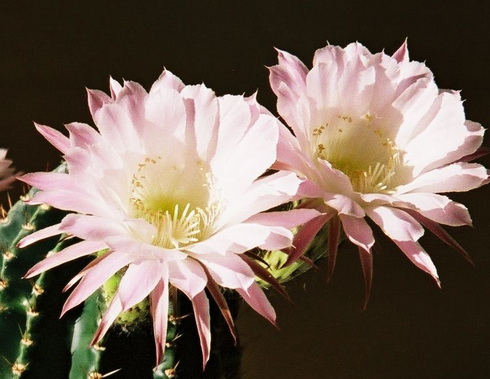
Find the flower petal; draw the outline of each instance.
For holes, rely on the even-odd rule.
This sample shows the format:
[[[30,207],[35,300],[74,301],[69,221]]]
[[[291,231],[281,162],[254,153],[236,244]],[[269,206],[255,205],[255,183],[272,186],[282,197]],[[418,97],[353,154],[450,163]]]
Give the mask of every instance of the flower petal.
[[[49,256],[35,265],[25,274],[25,278],[30,278],[59,265],[104,249],[106,246],[102,241],[82,241],[75,244],[71,245],[56,253]]]
[[[276,314],[273,308],[265,295],[263,291],[257,283],[253,282],[251,286],[246,289],[240,288],[236,288],[236,290],[249,305],[258,313],[275,325]]]
[[[291,229],[300,225],[304,224],[309,221],[320,216],[321,214],[320,212],[314,209],[292,209],[288,211],[266,212],[260,213],[253,216],[246,220],[246,223],[255,223],[267,226],[278,226],[286,228]]]
[[[210,323],[209,302],[207,297],[204,291],[196,295],[192,299],[193,310],[199,336],[202,353],[203,363],[203,371],[205,366],[209,359],[211,348],[211,336]]]
[[[383,231],[390,239],[398,241],[416,241],[424,234],[424,230],[420,224],[411,216],[402,210],[384,206],[369,208],[367,212],[369,216]]]
[[[220,187],[225,197],[230,197],[228,193],[235,194],[242,189],[246,188],[269,168],[274,162],[276,158],[276,149],[278,134],[278,126],[275,119],[264,115],[257,121],[233,147],[232,154],[226,155],[222,152],[223,148],[218,144],[217,153],[211,163],[213,172],[220,181]],[[235,170],[240,167],[239,173]],[[232,182],[228,179],[233,176]],[[249,153],[254,150],[254,154]]]
[[[367,251],[360,247],[358,247],[362,270],[364,275],[365,283],[365,297],[363,307],[366,311],[369,300],[371,289],[373,274],[373,259],[371,251]]]
[[[165,353],[167,332],[169,304],[168,273],[164,264],[162,265],[162,277],[157,284],[154,289],[150,294],[150,310],[152,317],[156,351],[156,365],[159,365]]]
[[[57,224],[38,230],[26,236],[19,241],[17,245],[20,248],[22,248],[41,240],[57,235],[62,234],[64,230],[60,230],[60,224]]]
[[[295,262],[302,257],[319,231],[325,224],[334,214],[325,214],[308,221],[301,227],[299,229],[295,235],[294,238],[292,247],[286,250],[288,258],[284,266],[288,265]]]
[[[425,251],[420,245],[419,243],[412,241],[398,241],[394,240],[395,243],[403,252],[417,267],[431,275],[435,280],[438,286],[440,286],[440,282],[438,277],[437,270],[429,256]]]
[[[290,245],[293,237],[291,232],[287,228],[266,226],[253,223],[243,223],[223,229],[205,240],[196,243],[187,247],[188,251],[199,254],[216,253],[224,256],[227,252],[234,253],[242,253],[257,247],[265,249],[281,249]]]
[[[85,272],[80,282],[67,299],[62,310],[62,315],[72,308],[84,301],[88,297],[97,289],[103,285],[110,277],[114,275],[117,271],[131,262],[132,258],[127,254],[116,252],[109,252],[96,262],[98,263]]]
[[[105,334],[120,313],[127,310],[141,301],[150,294],[160,281],[161,277],[161,266],[156,261],[144,260],[143,261],[131,263],[120,281],[118,289],[105,313],[97,330],[93,338],[92,345],[98,342]]]
[[[169,273],[169,279],[171,284],[183,292],[192,300],[195,296],[203,291],[207,283],[207,276],[200,264],[190,258],[182,260],[175,260],[167,262]]]
[[[68,174],[52,172],[38,172],[36,173],[30,173],[22,175],[19,179],[24,182],[32,186],[42,190],[55,190],[59,188],[62,188],[68,191],[83,193],[83,190],[74,183],[72,179]]]
[[[90,240],[103,240],[110,236],[121,234],[124,234],[125,230],[122,226],[111,220],[99,217],[93,216],[69,214],[62,221],[60,228],[63,231],[77,236],[80,238]]]
[[[472,163],[459,162],[444,167],[431,170],[415,178],[412,182],[397,189],[397,193],[418,192],[430,192],[434,193],[457,192],[468,191],[479,187],[486,183],[489,177],[488,171],[482,166],[478,164]]]
[[[34,123],[35,127],[40,134],[62,153],[66,153],[70,147],[70,143],[68,138],[61,133],[54,129],[50,127],[40,124]]]
[[[241,288],[248,289],[254,282],[254,274],[250,267],[241,259],[237,255],[233,254],[222,255],[218,254],[207,254],[203,255],[195,255],[195,258],[204,265],[211,275],[215,282],[224,287],[234,289]]]
[[[261,212],[272,208],[287,202],[291,200],[297,193],[301,181],[294,173],[288,172],[278,172],[256,180],[253,184],[252,183],[244,193],[229,205],[222,215],[222,220],[228,224],[235,224],[246,220],[252,216]]]
[[[358,218],[346,215],[340,214],[339,216],[342,223],[343,229],[346,235],[351,242],[369,252],[375,241],[373,234],[371,229],[363,218]]]
[[[397,196],[397,198],[408,205],[418,213],[438,223],[452,226],[471,225],[472,223],[470,216],[467,209],[464,205],[452,201],[445,196],[429,193],[408,193]]]

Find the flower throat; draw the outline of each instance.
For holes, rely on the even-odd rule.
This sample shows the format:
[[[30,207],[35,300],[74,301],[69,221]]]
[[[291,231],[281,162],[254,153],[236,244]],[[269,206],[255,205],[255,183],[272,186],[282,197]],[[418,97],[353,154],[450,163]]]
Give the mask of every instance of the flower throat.
[[[196,242],[208,235],[219,213],[219,207],[215,204],[210,204],[210,186],[205,174],[198,168],[200,175],[194,175],[195,167],[185,167],[180,169],[176,166],[168,164],[160,156],[156,159],[146,158],[143,163],[138,164],[138,168],[131,181],[130,209],[131,215],[136,218],[143,219],[155,227],[156,232],[152,237],[152,244],[169,249],[177,249]]]
[[[350,178],[354,190],[363,193],[390,193],[393,189],[392,180],[401,164],[402,152],[380,127],[373,122],[373,118],[369,113],[357,119],[349,116],[338,116],[323,125],[312,130],[312,145],[313,153],[319,158],[328,162],[336,169],[340,170]]]

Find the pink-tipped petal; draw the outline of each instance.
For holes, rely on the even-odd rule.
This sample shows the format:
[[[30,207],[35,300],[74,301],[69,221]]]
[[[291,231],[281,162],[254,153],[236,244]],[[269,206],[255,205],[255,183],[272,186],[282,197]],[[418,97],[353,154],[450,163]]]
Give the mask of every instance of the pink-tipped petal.
[[[60,229],[64,231],[75,235],[81,238],[89,240],[104,240],[109,236],[121,234],[124,232],[124,228],[111,220],[93,216],[69,214],[62,221]]]
[[[236,343],[237,337],[233,318],[225,298],[223,295],[222,291],[217,284],[212,278],[208,271],[207,273],[208,279],[207,288],[217,305],[220,311],[228,326],[229,330],[233,337]]]
[[[410,260],[415,265],[419,268],[432,276],[436,282],[436,283],[440,288],[440,281],[437,272],[437,270],[430,257],[420,245],[418,242],[410,241],[400,241],[392,240],[403,252]]]
[[[94,335],[90,345],[92,346],[99,342],[104,336],[107,332],[119,314],[122,312],[123,308],[122,304],[120,303],[120,299],[115,297],[105,312],[99,325],[99,326]]]
[[[107,104],[109,104],[113,103],[113,99],[111,99],[108,95],[101,91],[97,90],[95,90],[87,89],[87,93],[88,101],[89,108],[92,115],[94,117],[97,112]]]
[[[121,280],[118,291],[114,297],[118,297],[122,306],[124,311],[130,308],[141,301],[154,289],[158,282],[162,271],[162,265],[156,260],[145,259],[147,260],[134,261],[129,265]]]
[[[110,253],[112,253],[113,252],[108,250],[104,252],[103,252],[97,257],[91,261],[78,273],[66,284],[62,291],[62,292],[66,292],[76,284],[80,279],[84,277],[87,272],[88,272],[94,267]]]
[[[156,82],[152,86],[150,90],[150,94],[153,92],[157,91],[161,88],[171,88],[178,92],[182,91],[185,86],[181,80],[175,75],[171,72],[167,70],[164,70]]]
[[[468,191],[476,188],[486,183],[489,177],[487,170],[482,166],[478,164],[472,163],[459,162],[440,168],[432,170],[419,176],[410,183],[404,186],[399,189],[400,193],[415,192],[443,193]]]
[[[19,181],[20,180],[32,186],[42,190],[54,190],[58,188],[63,188],[66,190],[70,191],[83,193],[83,190],[74,183],[72,179],[69,175],[63,173],[51,172],[38,172],[36,173],[31,173],[25,174],[19,177]]]
[[[238,223],[247,220],[252,216],[287,202],[293,198],[297,194],[301,181],[294,173],[288,172],[278,172],[256,180],[239,198],[239,201],[235,202],[229,206],[223,214],[223,218],[229,223]]]
[[[118,94],[122,89],[122,87],[120,83],[116,80],[111,77],[110,76],[109,82],[110,90],[112,99],[116,99],[116,98]]]
[[[159,365],[165,353],[166,342],[168,322],[169,298],[169,287],[167,279],[169,274],[165,272],[165,268],[162,268],[162,278],[157,284],[154,290],[150,294],[150,309],[152,317],[156,351],[156,365]]]
[[[347,237],[351,242],[367,251],[370,251],[375,242],[373,234],[371,229],[367,223],[363,218],[359,218],[343,215],[339,215],[339,216],[342,223],[343,229]]]
[[[363,305],[363,309],[366,310],[368,305],[370,296],[372,283],[373,273],[373,259],[371,251],[367,251],[360,247],[358,247],[359,254],[360,260],[365,282],[365,297]]]
[[[457,251],[467,260],[474,265],[473,261],[465,249],[453,238],[446,232],[442,226],[430,219],[425,217],[416,211],[406,210],[410,214],[419,222],[426,228],[429,230],[437,237],[448,245],[452,247]]]
[[[333,216],[329,222],[328,227],[328,260],[327,281],[331,280],[335,267],[339,241],[340,235],[340,220],[338,216]]]
[[[218,253],[225,251],[240,253],[253,249],[255,247],[279,249],[289,246],[292,238],[291,231],[281,227],[270,227],[259,224],[243,223],[223,229],[218,233],[204,241],[195,244],[187,248],[188,251],[199,254]]]
[[[305,89],[307,70],[306,66],[296,57],[284,51],[278,50],[278,65],[269,68],[270,72],[270,83],[273,90],[279,98],[278,105],[278,109],[281,114],[288,123],[297,126],[297,124],[293,105],[297,106],[299,96]]]
[[[67,152],[70,146],[70,143],[68,138],[58,131],[50,127],[35,123],[34,124],[38,132],[56,148],[64,154]]]
[[[289,300],[289,296],[282,285],[274,277],[268,270],[258,263],[255,259],[251,258],[246,255],[239,256],[248,264],[256,276],[270,285],[279,293],[284,297]]]
[[[329,219],[333,215],[331,214],[327,215],[323,215],[315,218],[307,222],[299,229],[294,238],[293,242],[293,246],[286,251],[288,255],[288,259],[284,265],[286,266],[292,263],[297,261],[306,251],[308,247],[311,243],[317,234]]]
[[[253,216],[246,221],[248,223],[258,223],[262,225],[275,226],[280,226],[289,229],[293,228],[306,223],[317,217],[322,216],[320,212],[314,209],[293,209],[286,212],[285,211],[277,212],[266,212],[257,214]]]
[[[70,132],[70,137],[74,146],[78,147],[87,148],[96,143],[100,139],[100,135],[99,135],[94,128],[86,124],[75,122],[65,125],[66,129]]]
[[[41,240],[57,235],[62,234],[64,230],[60,230],[60,224],[57,224],[38,230],[28,235],[20,240],[17,245],[20,248],[22,248]]]
[[[88,297],[97,289],[103,285],[106,281],[120,269],[130,263],[132,259],[128,254],[113,252],[115,253],[108,253],[103,257],[105,258],[98,261],[97,265],[93,266],[90,270],[86,271],[80,282],[67,299],[62,310],[62,315],[72,308],[84,301]]]
[[[273,308],[265,295],[263,291],[258,284],[254,282],[248,289],[238,288],[236,290],[249,305],[258,313],[275,325],[276,314]]]
[[[194,257],[205,266],[216,283],[224,287],[235,289],[240,288],[247,288],[251,286],[254,281],[254,273],[250,268],[239,256],[232,254],[225,256],[218,254],[211,255],[210,253],[205,255],[197,255]]]
[[[408,193],[396,197],[401,201],[408,203],[409,208],[425,217],[438,223],[453,226],[471,225],[472,223],[471,218],[467,209],[464,205],[457,203],[442,195],[427,193]],[[403,209],[407,206],[404,204]],[[413,212],[409,213],[413,216]]]
[[[190,258],[183,260],[174,260],[167,263],[169,272],[170,283],[183,292],[192,300],[195,296],[203,291],[207,283],[207,276],[201,265],[196,261]]]
[[[365,212],[359,204],[355,201],[347,196],[340,194],[325,194],[324,197],[326,204],[335,209],[336,209],[339,214],[349,216],[353,216],[353,218],[360,218],[365,216]]]
[[[97,202],[93,196],[81,192],[77,192],[63,189],[37,192],[29,202],[33,204],[37,204],[46,203],[61,210],[74,210],[78,212],[92,214],[103,214],[107,211],[104,205]]]
[[[81,241],[62,250],[54,254],[49,256],[34,266],[25,274],[25,278],[30,278],[59,265],[93,253],[102,250],[106,247],[104,243],[99,241]]]
[[[203,365],[203,371],[209,359],[211,347],[210,313],[209,312],[209,302],[205,292],[201,292],[195,296],[192,300],[193,309],[199,336],[202,353]]]
[[[417,241],[424,233],[424,231],[420,224],[411,216],[406,212],[402,210],[391,207],[382,206],[370,208],[367,212],[369,216],[383,231],[389,238],[400,241]]]
[[[119,287],[103,317],[99,326],[92,340],[92,345],[98,342],[105,334],[120,313],[125,311],[141,301],[150,294],[160,281],[162,271],[161,266],[156,262],[148,260],[130,264],[120,282]],[[82,278],[80,285],[84,282]]]
[[[404,62],[408,62],[409,60],[409,55],[407,45],[407,40],[405,40],[401,46],[399,48],[392,56],[398,63]]]
[[[206,160],[210,160],[216,150],[217,139],[219,122],[218,117],[218,102],[214,93],[212,90],[203,85],[196,86],[189,86],[182,90],[182,95],[187,98],[192,99],[195,114],[194,119],[194,124],[196,143],[196,148],[200,155]]]

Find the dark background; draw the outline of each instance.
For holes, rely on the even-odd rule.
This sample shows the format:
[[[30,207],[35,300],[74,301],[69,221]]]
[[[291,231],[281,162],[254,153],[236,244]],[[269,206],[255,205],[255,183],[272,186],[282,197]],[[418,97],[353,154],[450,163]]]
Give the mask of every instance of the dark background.
[[[108,90],[108,77],[136,80],[148,88],[166,66],[187,84],[205,83],[219,94],[251,94],[258,89],[258,101],[275,112],[275,98],[269,88],[267,67],[276,63],[275,47],[289,51],[309,64],[316,49],[330,43],[343,46],[357,39],[374,52],[383,50],[391,54],[408,37],[411,58],[426,62],[435,74],[439,88],[462,89],[468,118],[490,126],[490,55],[490,6],[483,1],[467,2],[427,1],[184,1],[51,1],[3,1],[0,6],[0,146],[9,148],[9,154],[18,168],[26,172],[53,167],[59,162],[59,154],[35,132],[32,120],[61,129],[63,123],[74,121],[90,122],[84,87]],[[278,312],[279,331],[244,306],[238,324],[244,349],[243,372],[246,379],[267,378],[490,378],[490,225],[489,188],[483,188],[472,192],[451,196],[469,207],[476,228],[459,228],[450,231],[470,252],[476,267],[470,265],[454,251],[430,237],[424,237],[421,242],[435,260],[442,282],[442,289],[437,289],[432,280],[418,270],[390,243],[385,243],[381,252],[375,255],[375,274],[369,309],[360,311],[364,287],[356,251],[347,245],[341,249],[335,274],[327,286],[324,271],[309,273],[289,287],[294,306],[273,294],[269,294]],[[488,157],[480,160],[490,167]]]

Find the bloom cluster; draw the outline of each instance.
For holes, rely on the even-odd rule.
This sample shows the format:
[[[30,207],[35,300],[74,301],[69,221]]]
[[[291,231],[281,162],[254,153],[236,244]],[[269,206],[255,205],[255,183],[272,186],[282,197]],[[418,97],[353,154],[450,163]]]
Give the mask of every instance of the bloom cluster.
[[[100,340],[118,315],[149,296],[158,363],[164,355],[169,293],[175,287],[192,301],[205,366],[210,352],[209,293],[220,306],[233,334],[233,322],[219,287],[236,290],[251,307],[274,324],[275,312],[255,278],[263,273],[250,250],[283,250],[289,254],[288,263],[300,260],[320,229],[328,222],[330,274],[334,265],[341,228],[350,241],[358,246],[368,291],[372,274],[372,248],[375,241],[367,217],[389,237],[414,264],[438,280],[436,269],[418,241],[425,227],[458,250],[465,252],[438,224],[454,226],[472,223],[466,208],[439,193],[470,190],[488,182],[488,171],[479,164],[466,162],[481,146],[483,135],[482,125],[466,120],[459,92],[439,90],[429,69],[422,63],[410,61],[405,43],[394,55],[372,54],[358,42],[343,48],[329,45],[316,52],[311,70],[290,53],[279,51],[279,64],[270,68],[270,84],[278,98],[277,109],[287,126],[258,104],[254,96],[219,96],[203,85],[186,86],[170,72],[165,70],[148,92],[137,83],[110,81],[110,94],[88,90],[89,108],[97,129],[82,123],[67,124],[69,137],[47,126],[35,125],[39,132],[64,155],[68,172],[34,173],[21,176],[23,181],[40,189],[30,203],[43,203],[72,212],[58,224],[33,233],[19,242],[22,247],[53,235],[68,234],[81,240],[37,264],[26,274],[29,278],[56,266],[89,254],[97,257],[69,282],[67,288],[75,287],[65,303],[63,313],[75,307],[116,274],[121,274],[120,284],[103,317],[93,342]],[[294,201],[295,207],[281,211],[277,206]]]

